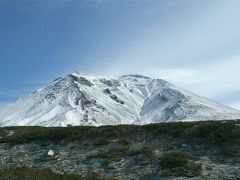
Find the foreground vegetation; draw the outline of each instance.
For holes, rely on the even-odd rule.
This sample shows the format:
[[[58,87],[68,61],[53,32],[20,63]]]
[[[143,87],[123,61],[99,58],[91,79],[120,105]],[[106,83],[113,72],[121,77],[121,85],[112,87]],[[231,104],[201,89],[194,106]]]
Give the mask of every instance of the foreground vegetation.
[[[99,179],[96,175],[92,174],[87,175],[83,177],[83,176],[78,175],[74,174],[59,174],[55,173],[48,169],[26,168],[28,167],[3,167],[5,168],[0,168],[0,179],[3,180],[97,180]]]
[[[191,122],[177,122],[167,123],[153,124],[141,126],[133,125],[106,126],[96,127],[85,126],[69,127],[10,127],[0,128],[0,143],[10,143],[15,144],[31,142],[36,141],[52,141],[57,142],[62,140],[77,141],[81,141],[90,140],[99,141],[99,143],[106,143],[106,141],[115,138],[119,138],[122,140],[130,137],[136,137],[139,135],[150,135],[153,137],[158,137],[164,135],[176,138],[180,140],[184,139],[189,140],[198,140],[202,142],[215,144],[220,145],[226,143],[230,143],[239,142],[240,138],[240,119],[235,121],[213,121]],[[12,134],[8,134],[12,132]]]
[[[211,173],[214,173],[211,167],[206,166],[201,158],[205,156],[215,163],[227,164],[229,161],[231,166],[238,166],[240,162],[240,120],[231,121],[213,121],[191,122],[180,122],[153,124],[141,126],[128,125],[93,127],[53,127],[49,128],[43,127],[8,127],[0,128],[0,144],[7,144],[7,152],[12,153],[8,156],[15,156],[18,147],[27,151],[29,148],[36,149],[35,145],[39,145],[37,151],[39,155],[33,155],[27,159],[21,160],[27,162],[31,161],[39,166],[43,167],[47,165],[55,170],[58,169],[57,161],[64,162],[71,159],[71,164],[63,165],[66,170],[68,166],[77,165],[75,169],[69,169],[76,174],[69,173],[57,174],[48,169],[31,168],[11,166],[0,168],[0,179],[30,179],[33,177],[38,180],[45,179],[93,179],[111,177],[118,179],[123,175],[126,179],[130,179],[134,177],[140,177],[143,179],[151,179],[165,177],[202,177],[202,172],[207,170]],[[46,153],[49,147],[56,149],[53,157],[49,157]],[[76,175],[84,166],[87,173],[92,175],[83,176]],[[92,170],[101,172],[98,176],[91,174]],[[4,165],[8,163],[18,165],[15,161],[8,160]],[[30,145],[25,147],[25,143]]]

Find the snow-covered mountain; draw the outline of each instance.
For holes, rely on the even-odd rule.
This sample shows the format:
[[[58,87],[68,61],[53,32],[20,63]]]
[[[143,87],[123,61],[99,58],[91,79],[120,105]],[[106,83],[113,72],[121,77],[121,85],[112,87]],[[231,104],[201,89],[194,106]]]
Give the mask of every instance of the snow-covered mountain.
[[[126,75],[116,79],[104,77],[94,76],[75,72],[65,77],[57,79],[46,87],[30,94],[0,109],[0,126],[31,126],[35,125],[46,126],[88,125],[98,126],[103,125],[132,124],[142,124],[155,123],[169,121],[188,121],[203,120],[240,119],[240,111],[235,110],[194,94],[185,90],[178,88],[171,84],[161,79],[153,79],[138,75]]]

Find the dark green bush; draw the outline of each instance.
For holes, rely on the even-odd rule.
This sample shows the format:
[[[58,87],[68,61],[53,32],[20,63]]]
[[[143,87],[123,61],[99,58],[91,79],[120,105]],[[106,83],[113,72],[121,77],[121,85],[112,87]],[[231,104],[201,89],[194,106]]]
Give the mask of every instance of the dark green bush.
[[[185,153],[181,151],[170,151],[172,152],[167,152],[162,155],[160,159],[160,163],[161,167],[163,170],[163,174],[166,176],[171,176],[180,177],[178,176],[187,177],[191,177],[200,176],[202,171],[202,166],[201,164],[197,164],[194,162],[189,160],[194,158],[191,158]]]
[[[184,152],[180,151],[173,151],[171,152],[167,152],[163,154],[160,158],[160,164],[163,169],[170,168],[180,167],[186,165],[188,162],[188,157]]]
[[[202,164],[188,163],[190,164],[187,164],[181,167],[169,168],[163,170],[163,172],[164,176],[171,177],[196,177],[201,175],[202,173]]]
[[[89,174],[85,176],[82,176],[74,174],[58,174],[53,172],[49,169],[39,169],[35,168],[19,167],[6,167],[4,168],[0,168],[0,179],[3,180],[95,180],[102,179],[97,176],[98,175],[93,174]]]
[[[133,156],[142,155],[146,158],[154,156],[153,155],[152,151],[149,149],[144,147],[142,148],[132,148],[129,146],[126,146],[122,147],[117,147],[109,149],[106,151],[101,151],[97,153],[93,154],[87,157],[90,158],[105,158],[121,160],[123,158],[129,156]]]

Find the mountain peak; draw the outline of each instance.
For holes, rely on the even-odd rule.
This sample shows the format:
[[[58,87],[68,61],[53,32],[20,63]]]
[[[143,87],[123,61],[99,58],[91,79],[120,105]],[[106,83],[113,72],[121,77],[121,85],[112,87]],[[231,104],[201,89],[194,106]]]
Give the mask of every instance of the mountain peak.
[[[75,71],[69,74],[75,76],[80,76],[80,72],[79,71]]]

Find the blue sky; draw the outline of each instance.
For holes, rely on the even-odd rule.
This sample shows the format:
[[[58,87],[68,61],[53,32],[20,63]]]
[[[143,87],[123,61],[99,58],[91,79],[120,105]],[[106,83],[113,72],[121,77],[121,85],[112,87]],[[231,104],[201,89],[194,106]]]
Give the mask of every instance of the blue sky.
[[[13,101],[17,98],[45,85],[57,77],[62,76],[76,70],[86,73],[115,76],[131,73],[136,73],[165,79],[181,87],[233,107],[240,109],[240,14],[239,10],[240,0],[203,0],[199,1],[191,0],[70,0],[0,0],[0,105]]]

